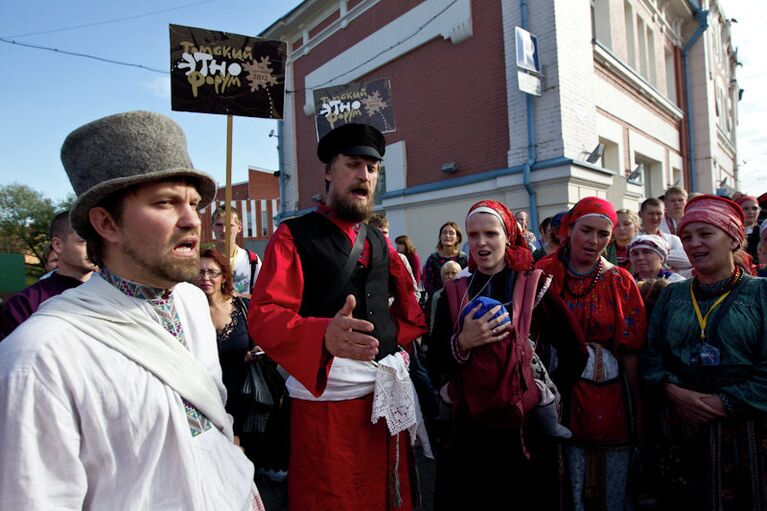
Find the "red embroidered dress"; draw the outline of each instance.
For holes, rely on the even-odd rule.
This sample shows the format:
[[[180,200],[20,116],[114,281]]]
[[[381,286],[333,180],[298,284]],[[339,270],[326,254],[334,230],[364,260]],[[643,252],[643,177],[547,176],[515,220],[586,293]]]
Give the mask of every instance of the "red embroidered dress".
[[[536,266],[554,275],[552,286],[560,295],[581,326],[587,343],[597,343],[617,356],[620,351],[638,353],[644,345],[646,330],[646,322],[644,306],[640,293],[632,276],[622,268],[615,266],[600,275],[595,284],[591,277],[579,278],[567,274],[557,252],[542,259]],[[625,393],[620,395],[618,403],[603,403],[596,394],[581,403],[581,397],[574,397],[570,410],[580,408],[594,416],[614,417],[616,413],[622,414],[627,410]],[[617,445],[629,443],[629,415],[625,413],[625,421],[621,428],[622,434],[613,438],[610,444]],[[574,441],[582,441],[574,431]],[[578,396],[586,397],[582,392]]]

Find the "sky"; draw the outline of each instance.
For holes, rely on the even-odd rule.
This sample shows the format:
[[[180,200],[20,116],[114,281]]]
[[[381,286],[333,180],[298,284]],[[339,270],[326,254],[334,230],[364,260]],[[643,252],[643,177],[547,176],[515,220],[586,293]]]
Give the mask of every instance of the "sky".
[[[737,130],[737,140],[740,177],[740,190],[757,196],[767,191],[767,130],[764,123],[767,118],[767,66],[765,30],[767,23],[767,3],[762,0],[725,0],[720,3],[725,15],[736,20],[731,26],[733,45],[738,50],[738,60],[744,65],[736,70],[740,89],[744,89],[743,97],[739,104],[739,124]]]
[[[71,131],[88,122],[111,114],[133,110],[149,110],[167,115],[180,124],[186,134],[191,159],[195,167],[208,172],[221,184],[225,183],[226,155],[226,115],[171,111],[169,74],[117,65],[0,42],[0,65],[3,69],[0,81],[0,186],[15,182],[28,185],[57,202],[73,191],[60,160],[60,146]],[[255,36],[299,4],[299,0],[145,0],[122,2],[98,0],[10,0],[0,2],[0,37],[7,39],[141,65],[161,70],[169,69],[169,23]],[[278,169],[277,138],[268,136],[278,126],[274,120],[236,116],[233,120],[232,182],[246,181],[248,165],[274,170]],[[133,16],[128,20],[36,35],[20,36],[33,32],[54,30]]]
[[[64,138],[74,129],[99,117],[130,110],[150,110],[168,115],[182,126],[187,136],[190,155],[195,166],[209,173],[223,185],[225,181],[226,143],[226,116],[174,111],[170,109],[169,75],[0,42],[2,73],[0,80],[0,185],[16,182],[26,184],[55,200],[63,199],[72,190],[60,161],[59,151]],[[0,38],[167,70],[169,63],[169,23],[255,36],[301,2],[297,0],[139,0],[132,2],[115,2],[100,0],[10,0],[0,3]],[[763,128],[767,113],[764,27],[767,23],[767,3],[762,0],[720,0],[726,15],[739,21],[732,25],[733,42],[743,66],[738,69],[739,86],[746,90],[739,106],[738,147],[742,190],[757,194],[767,191],[767,133]],[[246,181],[248,165],[273,170],[278,168],[277,139],[268,137],[277,121],[244,117],[234,117],[232,182]]]

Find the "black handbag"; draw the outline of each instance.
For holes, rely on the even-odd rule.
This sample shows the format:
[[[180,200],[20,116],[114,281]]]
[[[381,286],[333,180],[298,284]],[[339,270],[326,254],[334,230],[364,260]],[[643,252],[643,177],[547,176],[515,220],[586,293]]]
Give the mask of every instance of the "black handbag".
[[[281,396],[280,387],[284,390],[284,379],[279,373],[271,360],[264,356],[248,364],[245,379],[239,393],[239,397],[244,406],[245,413],[243,419],[241,430],[247,433],[264,431],[271,412],[275,409]],[[247,318],[247,301],[237,296],[235,300],[235,305]],[[251,346],[256,345],[251,338]]]
[[[255,362],[248,365],[248,371],[240,393],[240,398],[247,404],[245,413],[241,427],[242,432],[251,433],[265,431],[266,425],[271,411],[274,407],[274,401],[271,390],[264,375],[262,366],[259,362]]]

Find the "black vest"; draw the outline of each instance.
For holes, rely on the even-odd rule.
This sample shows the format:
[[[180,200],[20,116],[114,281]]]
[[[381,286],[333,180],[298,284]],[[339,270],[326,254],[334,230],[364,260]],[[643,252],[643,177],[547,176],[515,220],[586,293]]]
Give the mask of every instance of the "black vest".
[[[285,222],[290,230],[301,262],[304,281],[304,288],[299,313],[302,317],[333,317],[342,307],[348,294],[354,294],[356,301],[353,317],[371,322],[375,328],[371,335],[379,340],[378,360],[394,352],[397,347],[395,325],[389,313],[389,251],[385,237],[375,228],[367,228],[367,238],[371,251],[369,268],[358,262],[342,291],[335,296],[327,296],[328,292],[333,289],[352,249],[349,239],[336,225],[319,213],[310,213]]]

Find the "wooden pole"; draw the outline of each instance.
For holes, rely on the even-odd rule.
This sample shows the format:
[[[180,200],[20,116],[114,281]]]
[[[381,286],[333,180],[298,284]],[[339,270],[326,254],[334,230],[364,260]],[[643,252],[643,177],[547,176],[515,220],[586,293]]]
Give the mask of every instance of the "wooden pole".
[[[231,238],[231,209],[232,187],[232,135],[233,117],[230,113],[227,117],[226,172],[225,203],[225,244],[226,256],[233,267],[233,261],[231,261],[231,248],[234,241]]]

